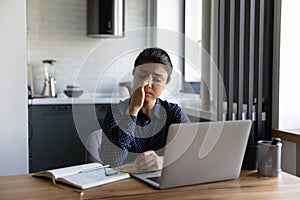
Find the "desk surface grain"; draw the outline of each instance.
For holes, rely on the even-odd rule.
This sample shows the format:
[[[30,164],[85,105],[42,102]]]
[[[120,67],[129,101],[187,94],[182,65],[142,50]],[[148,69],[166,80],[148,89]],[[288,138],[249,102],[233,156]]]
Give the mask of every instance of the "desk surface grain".
[[[155,189],[140,181],[132,178],[84,190],[80,190],[59,184],[55,185],[48,179],[32,177],[31,175],[24,175],[6,176],[0,177],[0,199],[67,199],[154,199],[238,199],[300,199],[300,178],[283,172],[277,177],[264,177],[260,175],[255,171],[245,171],[241,172],[240,178],[233,180],[188,186],[162,190]]]

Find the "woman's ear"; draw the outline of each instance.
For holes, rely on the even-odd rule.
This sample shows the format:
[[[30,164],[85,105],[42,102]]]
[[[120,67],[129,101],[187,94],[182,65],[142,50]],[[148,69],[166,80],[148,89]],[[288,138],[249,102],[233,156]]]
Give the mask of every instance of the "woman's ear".
[[[135,71],[136,68],[135,67],[132,71],[132,75],[134,75]]]

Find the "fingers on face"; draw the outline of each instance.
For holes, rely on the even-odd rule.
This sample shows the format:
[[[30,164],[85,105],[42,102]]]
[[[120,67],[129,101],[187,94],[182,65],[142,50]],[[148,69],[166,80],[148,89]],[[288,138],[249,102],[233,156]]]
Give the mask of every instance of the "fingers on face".
[[[146,84],[147,83],[143,84],[137,86],[133,88],[132,89],[132,93],[131,91],[132,94],[138,92],[144,92],[144,89],[146,85]]]

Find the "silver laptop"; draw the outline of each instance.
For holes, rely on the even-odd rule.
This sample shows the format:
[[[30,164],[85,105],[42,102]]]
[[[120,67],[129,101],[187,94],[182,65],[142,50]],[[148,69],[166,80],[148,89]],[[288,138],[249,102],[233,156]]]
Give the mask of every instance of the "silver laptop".
[[[192,123],[172,124],[169,128],[167,142],[164,155],[164,166],[161,171],[137,174],[133,174],[131,175],[157,188],[163,189],[196,184],[234,179],[239,177],[246,147],[251,127],[251,120],[238,120],[236,121],[200,122]]]

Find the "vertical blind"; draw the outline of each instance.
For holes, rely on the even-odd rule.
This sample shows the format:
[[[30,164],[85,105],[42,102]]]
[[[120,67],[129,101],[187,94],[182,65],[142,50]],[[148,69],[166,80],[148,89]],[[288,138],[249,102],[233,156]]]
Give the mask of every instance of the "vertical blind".
[[[271,117],[272,101],[272,72],[273,36],[274,0],[219,0],[219,38],[218,67],[220,78],[218,84],[218,93],[217,120],[223,120],[226,116],[226,120],[245,119],[250,119],[254,121],[247,148],[246,153],[254,154],[257,141],[263,139],[271,139],[271,126],[272,121]],[[253,152],[249,152],[252,146],[254,148]],[[226,106],[224,109],[224,102]]]

